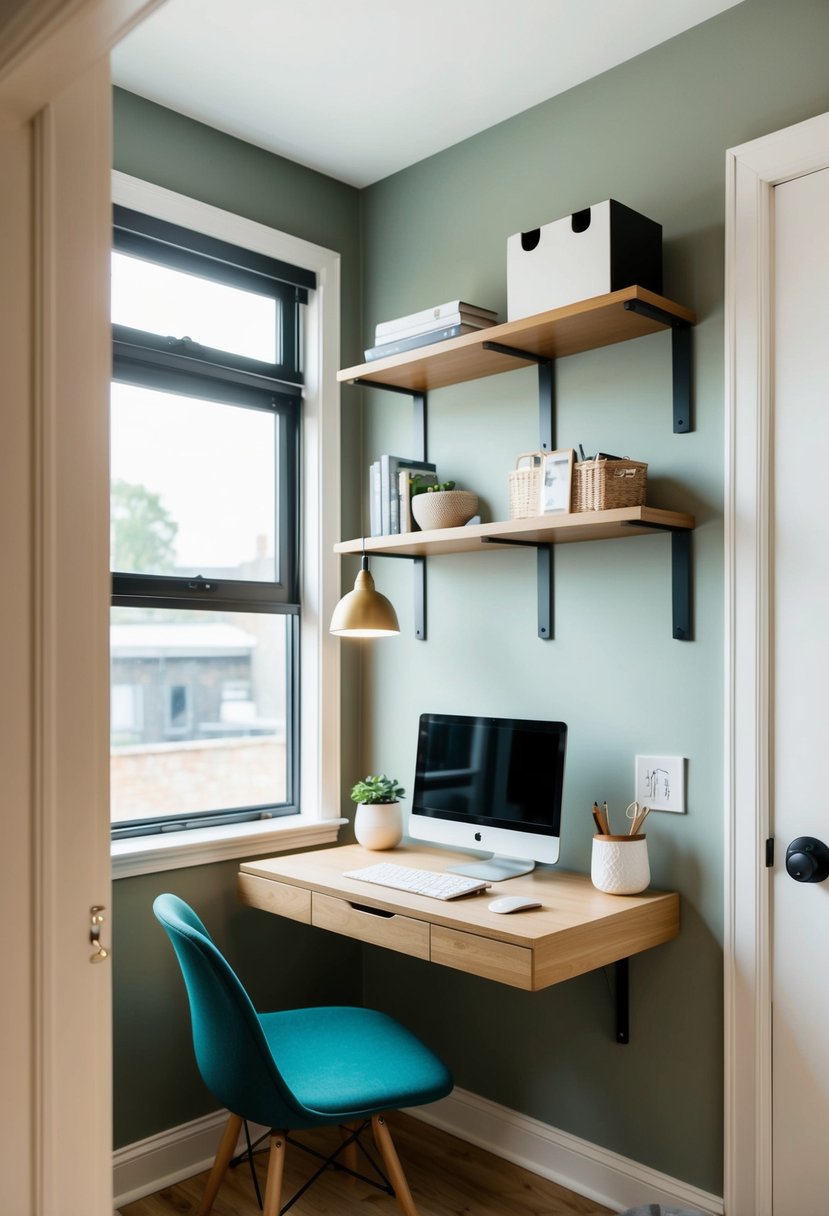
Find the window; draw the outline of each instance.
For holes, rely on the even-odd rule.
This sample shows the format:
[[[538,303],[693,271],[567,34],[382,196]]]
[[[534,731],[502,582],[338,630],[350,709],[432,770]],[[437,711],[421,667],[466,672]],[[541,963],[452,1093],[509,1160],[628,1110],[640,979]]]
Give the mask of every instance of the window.
[[[112,268],[113,376],[111,416],[111,535],[113,586],[111,630],[112,713],[111,722],[113,836],[119,837],[292,814],[299,808],[299,541],[302,312],[316,281],[314,273],[122,207],[116,207]]]

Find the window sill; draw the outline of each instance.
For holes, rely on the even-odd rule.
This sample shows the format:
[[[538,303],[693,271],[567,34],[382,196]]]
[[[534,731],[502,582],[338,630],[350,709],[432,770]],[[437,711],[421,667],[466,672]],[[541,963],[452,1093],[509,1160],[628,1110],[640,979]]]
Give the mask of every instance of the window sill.
[[[322,820],[299,816],[282,818],[131,838],[111,842],[112,880],[150,873],[211,863],[236,858],[249,857],[336,842],[340,826],[348,821],[340,818]]]

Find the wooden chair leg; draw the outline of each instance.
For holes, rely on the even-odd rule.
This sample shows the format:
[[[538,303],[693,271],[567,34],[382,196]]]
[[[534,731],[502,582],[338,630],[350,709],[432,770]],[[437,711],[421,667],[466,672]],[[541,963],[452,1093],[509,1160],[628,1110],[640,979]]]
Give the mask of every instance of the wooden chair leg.
[[[346,1168],[357,1171],[358,1166],[357,1145],[355,1140],[340,1153],[339,1159]],[[340,1138],[344,1141],[360,1126],[358,1121],[352,1123],[339,1125]],[[347,1175],[347,1184],[353,1187],[357,1180],[353,1175]]]
[[[388,1126],[383,1116],[377,1114],[371,1118],[373,1135],[395,1193],[396,1198],[404,1216],[418,1216],[416,1208],[392,1140]]]
[[[263,1216],[279,1216],[286,1141],[284,1131],[272,1131],[269,1142],[270,1146],[266,1188],[263,1209]]]
[[[212,1208],[217,1194],[225,1175],[229,1164],[234,1154],[242,1124],[241,1117],[231,1114],[226,1125],[215,1159],[208,1178],[197,1216],[208,1216]]]

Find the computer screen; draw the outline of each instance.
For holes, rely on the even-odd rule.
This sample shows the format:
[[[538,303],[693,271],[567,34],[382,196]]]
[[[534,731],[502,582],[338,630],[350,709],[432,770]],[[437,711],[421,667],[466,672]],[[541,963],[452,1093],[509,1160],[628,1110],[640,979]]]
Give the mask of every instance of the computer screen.
[[[567,727],[561,722],[427,713],[420,716],[415,777],[408,833],[415,839],[493,852],[492,859],[451,867],[458,872],[500,880],[530,871],[536,862],[555,863],[559,855],[563,782]]]

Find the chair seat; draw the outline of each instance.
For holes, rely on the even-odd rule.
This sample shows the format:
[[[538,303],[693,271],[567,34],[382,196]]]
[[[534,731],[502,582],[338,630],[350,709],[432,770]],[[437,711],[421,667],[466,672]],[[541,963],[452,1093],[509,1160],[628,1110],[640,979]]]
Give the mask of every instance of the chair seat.
[[[277,1067],[296,1100],[316,1116],[315,1123],[342,1121],[434,1101],[450,1093],[453,1079],[441,1061],[408,1029],[379,1011],[355,1007],[313,1007],[258,1015]]]

